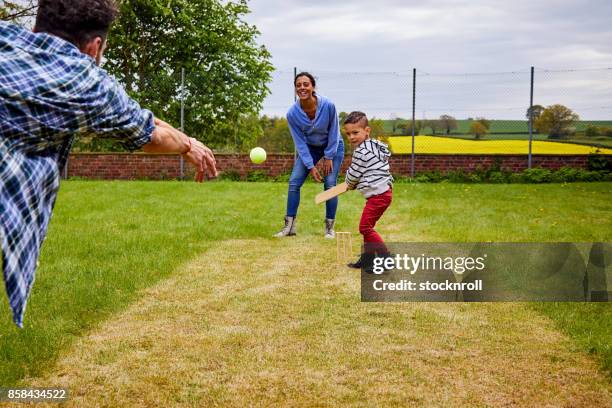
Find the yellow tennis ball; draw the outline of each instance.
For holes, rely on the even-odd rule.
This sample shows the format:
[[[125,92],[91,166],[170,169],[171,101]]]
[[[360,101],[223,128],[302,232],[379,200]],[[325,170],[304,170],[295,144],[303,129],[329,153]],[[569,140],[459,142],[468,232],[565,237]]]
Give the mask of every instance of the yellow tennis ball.
[[[263,148],[259,147],[254,147],[250,152],[250,157],[251,161],[255,164],[259,164],[263,163],[266,159],[267,155],[266,156],[266,152]]]

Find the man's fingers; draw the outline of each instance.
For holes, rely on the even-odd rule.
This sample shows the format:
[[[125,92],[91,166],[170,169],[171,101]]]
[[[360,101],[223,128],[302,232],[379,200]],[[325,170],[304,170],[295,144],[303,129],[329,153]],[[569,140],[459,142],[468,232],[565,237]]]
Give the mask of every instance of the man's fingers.
[[[213,153],[211,149],[206,146],[202,143],[196,140],[198,151],[199,149],[201,153],[200,164],[205,172],[215,178],[218,174],[216,167],[216,161]]]
[[[205,155],[204,158],[205,162],[206,160],[206,165],[212,176],[215,177],[218,175],[216,167],[216,161],[212,152],[209,148],[208,151]]]

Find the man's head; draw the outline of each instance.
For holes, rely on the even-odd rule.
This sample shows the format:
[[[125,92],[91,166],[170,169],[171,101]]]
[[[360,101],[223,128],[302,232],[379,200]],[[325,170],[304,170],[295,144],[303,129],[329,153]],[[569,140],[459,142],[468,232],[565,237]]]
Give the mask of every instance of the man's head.
[[[117,5],[114,0],[39,0],[38,9],[34,31],[52,34],[72,43],[84,53],[94,58],[99,65],[105,45],[107,34],[111,24],[118,15]]]
[[[369,138],[370,133],[371,129],[368,125],[368,120],[366,114],[362,112],[357,111],[353,111],[346,117],[343,123],[344,130],[349,140],[352,145],[356,146],[360,144],[365,140]]]

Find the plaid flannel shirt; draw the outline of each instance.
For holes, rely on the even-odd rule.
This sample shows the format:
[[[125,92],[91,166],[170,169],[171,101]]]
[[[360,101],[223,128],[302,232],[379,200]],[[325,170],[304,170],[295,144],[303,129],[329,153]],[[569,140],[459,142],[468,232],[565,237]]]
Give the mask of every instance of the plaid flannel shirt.
[[[88,56],[80,52],[77,47],[57,37],[43,33],[33,33],[21,27],[0,22],[0,233],[3,275],[14,322],[22,328],[26,303],[34,280],[37,262],[59,188],[60,172],[65,165],[74,135],[92,135],[115,138],[129,149],[136,149],[149,142],[154,128],[153,113],[143,109],[125,93],[123,88]]]

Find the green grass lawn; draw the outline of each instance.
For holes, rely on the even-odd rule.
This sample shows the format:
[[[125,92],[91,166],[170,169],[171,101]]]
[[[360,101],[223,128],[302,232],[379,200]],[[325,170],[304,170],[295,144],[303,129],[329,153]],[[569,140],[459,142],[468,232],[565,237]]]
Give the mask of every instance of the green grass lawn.
[[[12,325],[5,294],[0,305],[0,385],[14,385],[26,377],[35,377],[48,371],[50,367],[74,341],[113,317],[138,298],[142,290],[168,277],[211,247],[219,248],[223,241],[241,239],[262,239],[278,247],[270,236],[281,226],[285,207],[286,185],[281,183],[255,183],[213,182],[200,185],[184,182],[136,182],[66,181],[62,185],[47,239],[44,245],[36,280],[25,318],[25,327],[22,331]],[[393,204],[379,230],[388,241],[610,241],[612,237],[612,183],[525,185],[441,184],[399,184],[395,187]],[[593,353],[604,368],[612,369],[612,307],[608,304],[534,304],[535,308],[555,321],[559,328],[574,339],[577,349]],[[299,233],[302,238],[320,239],[323,229],[323,206],[314,206],[313,197],[322,187],[309,182],[304,186],[299,218]],[[357,235],[357,224],[364,200],[356,194],[346,194],[341,201],[338,216],[338,230],[348,230]],[[268,253],[268,248],[261,248],[262,254]]]

